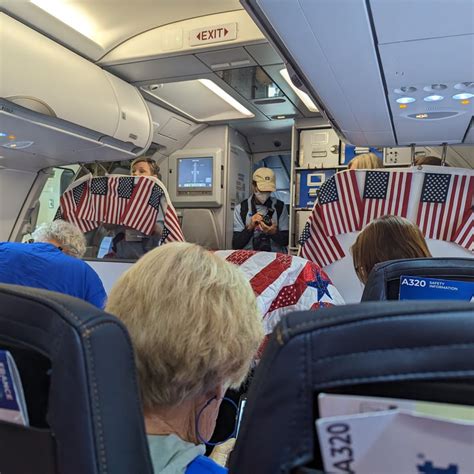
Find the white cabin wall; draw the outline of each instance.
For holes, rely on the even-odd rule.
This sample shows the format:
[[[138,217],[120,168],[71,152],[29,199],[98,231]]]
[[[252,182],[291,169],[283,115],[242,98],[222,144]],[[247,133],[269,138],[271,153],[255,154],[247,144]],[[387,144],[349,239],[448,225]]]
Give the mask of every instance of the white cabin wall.
[[[21,171],[4,169],[0,169],[0,241],[6,241],[8,240],[32,185],[36,177],[36,173]]]
[[[229,127],[224,125],[218,126],[211,126],[205,129],[196,135],[186,144],[185,149],[200,148],[209,148],[216,147],[222,149],[222,153],[224,166],[228,163],[228,131]],[[224,248],[225,222],[225,204],[222,207],[213,209],[215,215],[216,223],[220,239],[220,247]],[[226,170],[224,170],[224,175],[225,177]]]
[[[226,176],[226,193],[225,242],[225,248],[229,250],[232,246],[233,222],[234,209],[236,205],[250,195],[250,185],[252,166],[252,158],[249,149],[248,143],[244,136],[230,127],[229,132],[229,150],[228,155],[229,157]]]

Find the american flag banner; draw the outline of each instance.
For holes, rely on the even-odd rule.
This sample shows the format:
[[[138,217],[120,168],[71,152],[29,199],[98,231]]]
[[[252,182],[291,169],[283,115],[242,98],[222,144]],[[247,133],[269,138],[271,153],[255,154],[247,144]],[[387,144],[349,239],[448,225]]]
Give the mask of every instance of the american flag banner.
[[[474,176],[469,176],[465,174],[443,173],[426,173],[424,176],[423,186],[419,203],[416,222],[426,238],[448,241],[452,241],[457,231],[460,227],[470,207],[471,209],[474,190]]]
[[[298,242],[301,246],[299,255],[302,257],[315,263],[321,267],[324,267],[344,257],[345,254],[336,237],[326,235],[326,231],[320,213],[320,208],[316,205],[313,209],[312,213],[306,223],[301,236]]]
[[[173,207],[166,202],[161,202],[160,216],[163,216],[162,220],[163,224],[162,236],[160,241],[160,245],[164,243],[185,241],[185,240],[179,221],[177,214]]]
[[[343,299],[326,274],[314,263],[299,257],[271,252],[260,252],[248,250],[224,250],[215,253],[227,261],[239,266],[250,283],[257,298],[257,303],[262,315],[265,334],[270,334],[275,326],[285,314],[293,311],[315,309],[327,306],[345,304]]]
[[[82,178],[72,183],[60,198],[60,206],[56,214],[55,219],[63,219],[74,224],[83,232],[87,232],[94,229],[98,226],[98,222],[84,220],[78,217],[79,214],[87,201],[89,186],[91,175],[87,175]]]
[[[474,210],[471,208],[468,212],[463,222],[458,229],[455,234],[452,241],[472,252],[474,252]]]
[[[86,221],[92,221],[103,222],[107,213],[107,208],[111,200],[111,196],[109,193],[109,177],[94,177],[90,179],[88,192],[87,195],[87,199],[77,214],[79,218]]]
[[[185,241],[175,209],[172,205],[168,194],[163,184],[156,177],[136,177],[117,175],[98,177],[87,175],[71,185],[61,198],[61,204],[57,217],[73,222],[84,232],[94,229],[101,223],[121,225],[135,229],[147,235],[152,234],[157,223],[162,226],[162,235],[159,244],[177,241]]]
[[[361,199],[358,187],[355,170],[346,170],[335,175],[324,182],[320,189],[316,206],[320,206],[321,210],[321,214],[328,236],[334,236],[340,234],[352,232],[360,229],[360,219]]]
[[[109,203],[104,220],[108,223],[117,225],[121,223],[121,217],[127,206],[128,202],[132,195],[135,183],[135,179],[131,176],[123,177],[109,176],[108,179]]]
[[[360,227],[364,227],[373,220],[384,215],[393,215],[403,217],[407,217],[408,206],[412,179],[412,173],[400,171],[366,171],[365,180],[362,202],[362,219]]]
[[[160,187],[151,179],[147,177],[138,177],[136,180],[132,195],[121,218],[121,224],[128,227],[135,229],[148,235],[152,234],[156,223],[159,209],[160,199],[163,193]]]
[[[154,231],[156,223],[162,224],[162,236],[159,244],[185,240],[179,222],[175,209],[172,205],[168,194],[163,184],[156,177],[140,177],[135,179],[135,183],[131,198],[121,218],[121,223],[126,226],[131,227],[144,233],[150,235]]]

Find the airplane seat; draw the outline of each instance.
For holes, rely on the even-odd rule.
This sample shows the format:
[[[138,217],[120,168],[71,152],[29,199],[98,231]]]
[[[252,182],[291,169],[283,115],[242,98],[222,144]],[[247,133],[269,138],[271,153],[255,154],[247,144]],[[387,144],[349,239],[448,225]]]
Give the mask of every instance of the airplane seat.
[[[365,286],[361,301],[372,301],[397,300],[399,296],[400,280],[400,276],[404,275],[422,277],[429,277],[442,279],[466,281],[474,281],[474,258],[417,258],[415,259],[406,259],[386,261],[375,265],[369,276],[367,283]]]
[[[182,230],[186,241],[195,243],[212,250],[220,249],[218,230],[214,214],[211,209],[182,209]]]
[[[257,472],[261,474],[308,472],[322,472],[323,468],[315,423],[319,416],[317,398],[320,393],[331,393],[421,400],[474,406],[474,322],[471,303],[455,302],[396,302],[372,302],[321,309],[317,318],[310,312],[299,312],[288,315],[276,327],[250,386],[247,403],[235,448],[230,459],[230,474]]]
[[[127,474],[134,472],[149,474],[153,472],[148,447],[135,371],[134,355],[128,334],[124,326],[114,317],[81,300],[54,292],[11,285],[0,285],[0,349],[10,351],[18,367],[24,390],[30,421],[30,427],[0,421],[0,471],[6,473],[41,474]]]

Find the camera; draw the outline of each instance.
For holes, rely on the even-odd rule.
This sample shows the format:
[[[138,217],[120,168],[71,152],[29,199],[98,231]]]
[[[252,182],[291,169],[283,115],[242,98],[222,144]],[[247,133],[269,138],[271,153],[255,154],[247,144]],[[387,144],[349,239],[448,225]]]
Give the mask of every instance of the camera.
[[[273,209],[269,209],[266,215],[263,217],[262,222],[267,226],[272,226],[273,222],[272,223],[272,218],[274,211]]]

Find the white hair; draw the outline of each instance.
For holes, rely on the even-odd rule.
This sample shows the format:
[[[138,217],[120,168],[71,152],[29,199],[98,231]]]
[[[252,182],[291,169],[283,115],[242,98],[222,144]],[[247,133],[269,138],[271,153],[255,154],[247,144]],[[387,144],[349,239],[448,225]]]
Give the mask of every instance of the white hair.
[[[56,220],[52,222],[40,225],[32,234],[33,237],[36,242],[46,242],[55,241],[63,248],[64,252],[72,256],[79,258],[85,254],[86,248],[86,240],[81,230],[72,223],[62,220]]]

